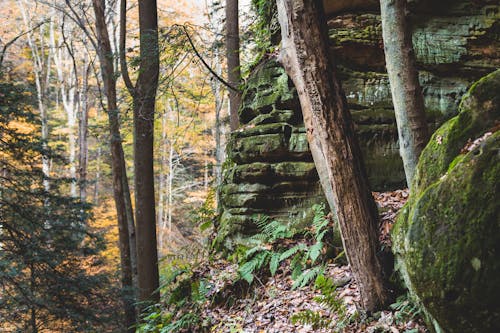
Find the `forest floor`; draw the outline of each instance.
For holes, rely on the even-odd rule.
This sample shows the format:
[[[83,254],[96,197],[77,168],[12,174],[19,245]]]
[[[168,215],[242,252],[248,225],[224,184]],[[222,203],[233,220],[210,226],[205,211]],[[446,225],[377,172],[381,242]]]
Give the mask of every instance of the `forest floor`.
[[[293,289],[290,269],[282,264],[276,275],[261,280],[257,279],[251,287],[238,287],[225,285],[225,281],[229,281],[238,276],[238,265],[222,260],[199,266],[194,275],[209,277],[212,284],[216,286],[213,290],[214,294],[218,294],[219,301],[212,300],[202,307],[200,315],[203,320],[211,323],[211,332],[285,333],[290,332],[374,332],[409,333],[428,332],[412,305],[404,296],[385,310],[369,316],[359,311],[360,299],[359,290],[347,265],[331,263],[326,265],[324,275],[332,279],[337,286],[335,297],[343,303],[344,315],[333,313],[324,305],[318,303],[314,298],[321,294],[313,284],[302,288]],[[380,230],[380,239],[384,245],[390,246],[390,231],[397,213],[409,197],[406,189],[389,192],[373,192],[381,213]],[[329,330],[316,328],[309,324],[292,323],[291,316],[305,310],[311,310],[331,325]]]

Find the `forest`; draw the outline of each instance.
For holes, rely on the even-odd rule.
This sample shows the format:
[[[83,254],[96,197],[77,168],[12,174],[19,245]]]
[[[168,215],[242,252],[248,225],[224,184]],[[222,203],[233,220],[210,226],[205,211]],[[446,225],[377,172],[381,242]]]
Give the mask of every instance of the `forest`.
[[[500,333],[500,3],[496,0],[79,0],[0,0],[0,289],[0,332],[22,333],[121,332],[149,333],[185,332],[274,333],[336,332],[357,333]]]

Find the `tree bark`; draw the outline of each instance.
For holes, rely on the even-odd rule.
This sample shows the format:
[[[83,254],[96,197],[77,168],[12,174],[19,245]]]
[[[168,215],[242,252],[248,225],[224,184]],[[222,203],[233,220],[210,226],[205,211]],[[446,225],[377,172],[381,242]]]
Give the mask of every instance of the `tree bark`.
[[[82,69],[83,80],[80,98],[81,102],[80,108],[79,129],[79,184],[80,200],[85,203],[87,199],[87,178],[88,156],[88,79],[90,67],[88,53],[85,53],[84,63]]]
[[[137,239],[137,263],[139,300],[144,308],[150,302],[159,302],[159,278],[157,244],[155,203],[153,157],[155,101],[159,75],[159,57],[157,0],[144,0],[139,2],[140,59],[136,86],[132,85],[128,72],[125,55],[126,0],[122,0],[121,6],[120,39],[120,59],[122,76],[133,99],[134,115],[134,156],[135,194],[135,215]]]
[[[367,178],[353,125],[344,94],[336,77],[333,62],[329,58],[327,28],[322,2],[318,0],[278,0],[278,11],[282,34],[281,60],[297,88],[304,118],[309,142],[319,142],[327,167],[329,182],[331,186],[345,250],[355,278],[359,286],[363,308],[369,311],[377,309],[388,301],[388,294],[384,283],[382,267],[377,256],[378,246],[378,213],[369,189]]]
[[[133,283],[130,246],[129,237],[129,224],[128,219],[132,217],[132,212],[126,212],[132,207],[127,207],[127,203],[126,196],[130,197],[128,190],[128,182],[126,176],[125,162],[119,125],[119,121],[117,101],[116,82],[114,72],[113,55],[105,18],[105,0],[93,0],[93,4],[96,21],[96,32],[98,39],[98,55],[100,62],[102,79],[107,100],[107,111],[108,115],[110,136],[111,164],[113,179],[113,192],[117,213],[119,232],[119,240],[123,295],[123,299],[125,314],[125,323],[128,332],[135,332],[134,326],[136,322],[134,300]]]
[[[226,52],[227,60],[228,82],[233,87],[239,87],[241,78],[240,61],[239,49],[240,45],[238,11],[238,0],[226,0]],[[231,131],[236,130],[239,126],[238,110],[241,102],[241,96],[240,92],[229,88],[230,121],[230,127]]]
[[[381,0],[381,16],[386,65],[389,78],[399,137],[400,154],[403,160],[405,173],[408,186],[411,187],[419,157],[429,138],[422,92],[418,79],[418,73],[416,69],[416,63],[413,49],[411,32],[407,23],[406,12],[406,0]]]

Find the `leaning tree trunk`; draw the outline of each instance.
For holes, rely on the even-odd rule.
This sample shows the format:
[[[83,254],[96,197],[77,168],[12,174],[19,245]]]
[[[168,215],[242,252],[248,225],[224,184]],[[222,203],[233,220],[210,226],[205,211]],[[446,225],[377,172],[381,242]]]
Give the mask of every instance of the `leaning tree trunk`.
[[[129,226],[128,219],[132,217],[132,212],[127,212],[128,207],[126,197],[131,195],[128,191],[128,184],[125,171],[125,163],[119,124],[117,100],[116,84],[111,46],[105,18],[105,0],[93,0],[93,4],[96,21],[96,32],[98,39],[98,55],[100,63],[102,79],[107,100],[107,110],[109,122],[111,158],[111,164],[113,180],[113,192],[117,213],[119,233],[119,240],[123,295],[123,299],[125,316],[125,323],[128,332],[135,332],[134,326],[136,322],[133,287],[133,283],[130,246],[129,239]]]
[[[378,246],[377,228],[378,220],[377,210],[369,189],[367,178],[350,114],[347,108],[345,96],[335,75],[333,65],[329,57],[327,27],[321,0],[278,0],[278,12],[282,35],[282,43],[281,60],[297,88],[307,131],[308,141],[313,142],[318,141],[327,166],[328,175],[345,250],[355,278],[359,285],[363,307],[367,310],[375,310],[388,301],[388,294],[384,283],[382,266],[377,256]]]
[[[239,48],[240,46],[238,12],[238,0],[226,0],[226,45],[227,63],[228,79],[229,83],[232,87],[237,89],[240,83],[241,77]],[[239,125],[238,111],[241,101],[241,96],[239,91],[229,88],[229,95],[230,119],[230,128],[232,132],[237,129]]]
[[[419,157],[428,140],[428,132],[425,114],[424,102],[421,88],[418,79],[410,29],[407,23],[406,12],[406,0],[381,0],[381,16],[386,65],[390,83],[394,108],[395,112],[399,138],[400,154],[403,160],[405,173],[408,186],[411,187]]]

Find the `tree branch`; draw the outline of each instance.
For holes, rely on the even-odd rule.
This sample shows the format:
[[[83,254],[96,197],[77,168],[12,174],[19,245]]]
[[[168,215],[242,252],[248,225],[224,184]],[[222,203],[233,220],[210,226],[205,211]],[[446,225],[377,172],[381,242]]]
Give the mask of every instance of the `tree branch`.
[[[11,40],[6,43],[2,49],[1,53],[0,54],[0,73],[3,66],[4,57],[8,48],[9,47],[13,44],[20,38],[27,34],[31,33],[32,32],[43,24],[47,22],[46,20],[43,21],[38,23],[37,25],[30,29],[18,35]]]
[[[239,89],[233,86],[216,73],[204,59],[198,51],[195,46],[187,30],[186,26],[182,25],[174,25],[180,28],[185,34],[193,51],[194,51],[196,55],[202,63],[216,79],[220,81],[225,86],[233,91],[237,92],[241,92]]]
[[[121,0],[120,7],[120,20],[119,43],[119,56],[121,72],[124,82],[129,92],[133,97],[135,94],[135,88],[130,78],[126,58],[126,8],[127,0]]]

